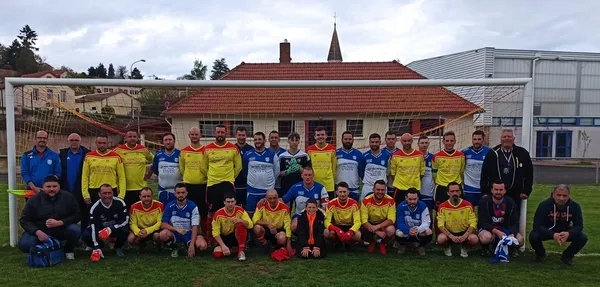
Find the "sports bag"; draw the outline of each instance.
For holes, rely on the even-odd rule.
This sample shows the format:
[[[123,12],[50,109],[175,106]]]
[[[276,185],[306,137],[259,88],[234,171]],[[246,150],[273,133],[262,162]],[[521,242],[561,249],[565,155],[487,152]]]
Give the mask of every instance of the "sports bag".
[[[60,263],[64,257],[64,251],[61,245],[60,241],[48,235],[48,241],[41,244],[35,246],[31,248],[28,256],[27,261],[28,266],[36,268],[48,267],[56,265]]]

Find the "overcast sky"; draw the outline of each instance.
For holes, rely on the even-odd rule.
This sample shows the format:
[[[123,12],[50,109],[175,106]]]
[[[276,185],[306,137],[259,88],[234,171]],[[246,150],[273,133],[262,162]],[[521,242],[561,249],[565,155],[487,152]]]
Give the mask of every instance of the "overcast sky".
[[[190,71],[195,58],[201,60],[210,67],[215,58],[225,57],[230,69],[242,62],[278,62],[278,43],[285,39],[291,41],[293,62],[326,61],[334,21],[333,14],[337,13],[337,26],[344,61],[388,61],[398,59],[405,64],[419,59],[488,46],[499,48],[562,50],[600,52],[600,1],[528,0],[429,0],[325,1],[311,0],[301,1],[269,0],[250,1],[150,0],[143,1],[127,0],[80,1],[60,0],[32,0],[22,1],[0,0],[1,21],[0,30],[0,43],[10,44],[22,26],[28,24],[39,33],[38,46],[42,55],[55,67],[63,65],[85,72],[88,67],[99,63],[129,66],[133,62],[142,58],[148,61],[137,65],[144,75],[174,78]]]

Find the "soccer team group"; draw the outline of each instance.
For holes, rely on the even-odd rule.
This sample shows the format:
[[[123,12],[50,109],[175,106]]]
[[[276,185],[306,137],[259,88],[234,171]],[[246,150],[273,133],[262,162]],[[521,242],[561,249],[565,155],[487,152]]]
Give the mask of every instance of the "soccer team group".
[[[295,255],[301,258],[324,258],[330,252],[367,245],[367,252],[387,253],[392,246],[401,254],[412,248],[420,255],[425,255],[425,246],[435,238],[445,255],[452,256],[451,244],[459,244],[461,257],[468,257],[467,249],[481,244],[483,255],[505,262],[517,255],[525,239],[519,232],[520,202],[531,194],[533,179],[533,166],[526,150],[515,145],[512,130],[502,131],[501,144],[493,148],[483,146],[485,135],[481,130],[472,133],[472,146],[461,151],[455,149],[455,134],[449,131],[443,135],[443,149],[435,154],[429,153],[429,137],[421,136],[417,142],[418,149],[413,149],[414,138],[409,134],[400,136],[401,148],[397,148],[397,135],[391,131],[382,136],[375,133],[369,136],[369,150],[364,153],[353,147],[354,135],[347,131],[341,135],[342,148],[328,144],[326,130],[319,126],[315,131],[315,145],[299,150],[300,134],[293,132],[287,136],[288,150],[280,148],[278,131],[253,133],[253,146],[246,143],[247,131],[243,126],[236,129],[236,143],[227,142],[227,127],[218,124],[214,131],[215,140],[206,146],[201,144],[200,129],[189,129],[190,144],[179,151],[175,146],[175,136],[169,133],[163,136],[164,149],[154,155],[145,147],[139,144],[137,131],[127,131],[124,144],[110,149],[107,136],[96,137],[96,149],[91,151],[80,145],[80,135],[70,134],[69,146],[56,153],[46,147],[47,133],[40,130],[36,135],[36,146],[22,155],[21,174],[29,189],[36,193],[25,205],[20,222],[25,231],[18,244],[23,252],[51,237],[63,241],[67,259],[74,259],[73,249],[81,239],[92,252],[91,261],[98,261],[104,257],[103,248],[107,244],[123,257],[125,243],[145,248],[150,241],[158,248],[169,247],[174,258],[185,248],[189,257],[209,248],[217,258],[235,255],[240,262],[246,259],[247,245],[256,245],[279,261]],[[567,185],[558,185],[548,199],[538,207],[529,239],[539,261],[547,259],[542,241],[554,239],[560,245],[572,242],[560,258],[564,263],[572,265],[572,259],[586,243],[579,204],[569,199],[570,191]],[[158,201],[146,182],[154,173],[158,180]]]

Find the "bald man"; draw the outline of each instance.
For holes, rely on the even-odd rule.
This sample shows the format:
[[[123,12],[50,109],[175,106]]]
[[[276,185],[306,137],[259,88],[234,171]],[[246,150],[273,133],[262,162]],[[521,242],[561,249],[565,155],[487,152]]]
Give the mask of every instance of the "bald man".
[[[87,206],[82,195],[81,183],[83,164],[85,156],[90,150],[84,146],[82,146],[81,137],[77,133],[73,133],[68,136],[68,148],[60,149],[59,154],[61,164],[62,174],[60,178],[60,185],[62,189],[67,191],[75,196],[79,206],[81,214],[87,214]],[[89,220],[89,216],[82,216],[82,222],[81,226],[82,230],[86,228]]]
[[[401,136],[400,140],[403,148],[395,152],[390,159],[389,170],[390,175],[394,178],[393,182],[394,192],[393,197],[397,205],[405,199],[408,190],[412,188],[419,190],[421,189],[421,180],[425,173],[425,163],[423,153],[420,151],[412,148],[413,138],[411,134],[406,133]]]
[[[38,193],[43,185],[46,177],[53,176],[59,179],[62,174],[60,159],[57,153],[48,148],[46,144],[48,139],[48,132],[41,130],[36,133],[35,140],[35,146],[30,150],[23,153],[21,159],[21,176],[28,189]]]

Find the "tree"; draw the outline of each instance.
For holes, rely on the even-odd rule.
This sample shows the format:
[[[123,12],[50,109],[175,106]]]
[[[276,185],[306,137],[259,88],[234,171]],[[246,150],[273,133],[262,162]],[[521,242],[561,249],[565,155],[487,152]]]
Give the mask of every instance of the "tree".
[[[107,78],[107,71],[103,63],[99,63],[99,64],[96,68],[96,73],[98,78]]]
[[[92,86],[70,86],[70,88],[74,90],[76,96],[77,95],[82,95],[93,94],[94,92],[94,87]],[[60,70],[66,70],[67,72],[66,78],[88,78],[88,74],[87,76],[86,73],[82,72],[77,72],[72,69],[72,68],[65,66],[61,66]]]
[[[134,79],[143,79],[143,76],[140,71],[136,66],[132,71],[131,74],[131,78]]]
[[[12,43],[11,45],[6,48],[2,57],[2,64],[8,69],[15,69],[17,59],[19,55],[19,53],[21,49],[21,45],[17,39],[15,39]]]
[[[108,115],[115,115],[115,109],[111,106],[106,105],[101,108],[101,114]]]
[[[206,78],[207,66],[203,65],[202,61],[196,59],[194,62],[194,66],[192,70],[191,69],[190,74],[186,74],[180,77],[178,77],[178,80],[205,80]]]
[[[38,35],[36,31],[32,30],[29,25],[26,25],[19,31],[19,35],[16,37],[20,40],[20,44],[26,49],[29,49],[33,51],[38,51],[39,49],[40,48],[35,47],[35,43],[37,40]]]
[[[54,70],[54,67],[47,63],[47,58],[39,55],[38,54],[34,54],[35,61],[37,62],[38,66],[38,71],[49,71]]]
[[[38,72],[39,65],[35,59],[35,55],[33,51],[24,47],[22,47],[18,54],[15,65],[15,70],[23,74],[33,73]]]
[[[117,69],[116,73],[115,78],[120,79],[125,79],[128,72],[126,66],[118,66]]]
[[[88,76],[91,78],[97,78],[98,76],[98,74],[96,68],[92,66],[91,65],[88,69]]]
[[[0,68],[4,68],[5,59],[6,55],[6,53],[7,49],[9,48],[1,43],[0,44]]]
[[[107,73],[108,78],[112,79],[115,78],[115,71],[114,67],[112,63],[110,63],[109,66],[108,71],[108,75]]]
[[[230,70],[227,65],[224,57],[220,59],[216,59],[213,64],[211,71],[210,79],[212,80],[216,80],[220,78],[223,75],[229,72]]]
[[[159,117],[161,112],[165,110],[165,103],[168,101],[170,105],[172,105],[178,102],[182,99],[186,97],[186,93],[180,93],[180,91],[176,89],[170,88],[154,88],[150,89],[143,89],[138,100],[139,100],[142,106],[142,109],[140,113],[141,116],[155,117]]]

